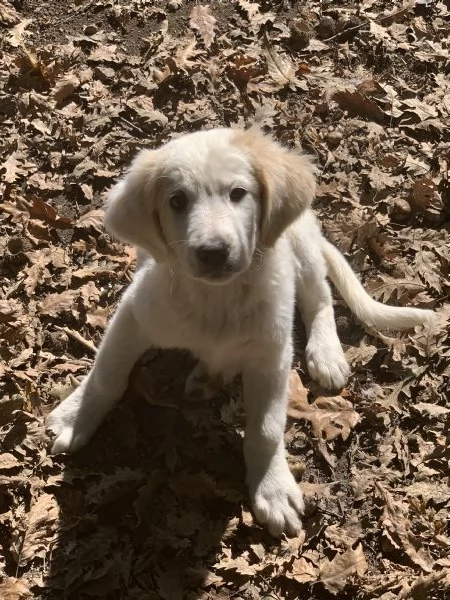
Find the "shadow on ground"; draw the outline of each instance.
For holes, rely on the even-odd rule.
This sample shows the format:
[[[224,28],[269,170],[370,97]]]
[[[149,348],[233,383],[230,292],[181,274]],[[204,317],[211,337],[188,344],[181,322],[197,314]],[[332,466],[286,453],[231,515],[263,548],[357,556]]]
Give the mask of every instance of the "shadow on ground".
[[[223,420],[227,418],[222,397],[209,402],[186,399],[181,384],[193,366],[192,359],[179,352],[149,353],[131,375],[129,389],[122,403],[114,410],[88,446],[74,456],[60,457],[65,464],[63,479],[53,488],[61,511],[58,537],[51,556],[51,570],[47,583],[46,598],[78,599],[91,596],[118,599],[171,597],[182,598],[189,590],[191,598],[198,597],[194,590],[213,576],[207,566],[216,562],[221,540],[227,538],[228,543],[242,523],[241,500],[245,497],[244,468],[239,434]]]

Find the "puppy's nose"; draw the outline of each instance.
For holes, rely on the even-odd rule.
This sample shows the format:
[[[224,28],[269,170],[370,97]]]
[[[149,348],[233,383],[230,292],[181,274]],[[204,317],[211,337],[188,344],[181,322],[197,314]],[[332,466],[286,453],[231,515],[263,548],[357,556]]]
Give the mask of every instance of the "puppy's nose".
[[[229,256],[229,246],[223,242],[217,242],[209,244],[203,244],[196,249],[196,254],[199,261],[204,265],[210,268],[219,268],[225,265]]]

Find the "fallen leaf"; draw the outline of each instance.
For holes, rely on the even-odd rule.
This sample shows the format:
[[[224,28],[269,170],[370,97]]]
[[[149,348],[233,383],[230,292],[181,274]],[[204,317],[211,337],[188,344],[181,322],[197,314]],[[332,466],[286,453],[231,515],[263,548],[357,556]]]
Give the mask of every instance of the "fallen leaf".
[[[33,503],[27,516],[27,525],[22,540],[22,545],[20,555],[20,565],[24,566],[34,559],[38,552],[45,551],[56,532],[59,519],[59,508],[56,500],[53,495],[44,493],[37,498]]]
[[[0,597],[4,600],[27,600],[35,597],[31,592],[27,584],[23,580],[12,577],[6,577],[4,581],[0,585]]]
[[[354,409],[352,403],[341,396],[327,397],[321,396],[317,398],[309,405],[307,398],[307,391],[303,386],[297,373],[294,369],[290,375],[290,391],[288,411],[288,416],[295,419],[303,419],[309,421],[318,439],[324,438],[325,440],[330,441],[340,436],[344,441],[348,438],[352,429],[358,422],[360,418],[358,414]]]
[[[23,44],[25,40],[25,35],[29,33],[25,31],[27,28],[34,20],[27,18],[18,23],[11,31],[7,37],[7,40],[11,46],[15,47],[19,47]]]
[[[356,575],[361,577],[366,573],[368,566],[363,550],[362,544],[358,544],[355,550],[350,548],[341,554],[337,554],[332,560],[325,559],[320,566],[320,579],[327,590],[332,593],[336,594],[343,590],[348,580]]]
[[[385,505],[380,521],[384,537],[386,541],[385,550],[387,553],[392,550],[401,550],[411,559],[413,563],[421,568],[428,573],[432,572],[434,563],[433,559],[424,547],[420,536],[414,534],[411,528],[411,522],[404,506],[400,502],[395,500],[391,493],[378,482],[375,483],[376,487],[384,501]]]
[[[87,212],[80,216],[74,224],[75,228],[83,228],[92,227],[99,231],[103,231],[104,209],[94,209]]]
[[[20,15],[12,5],[5,0],[2,6],[0,6],[0,21],[2,24],[10,26],[16,24],[20,19]]]
[[[35,196],[32,201],[32,204],[29,209],[30,214],[32,217],[40,219],[48,223],[52,226],[58,229],[68,229],[73,227],[72,221],[67,217],[58,215],[55,209],[49,204],[40,198]]]
[[[40,308],[39,310],[40,314],[54,317],[63,312],[67,312],[73,308],[75,299],[79,296],[79,291],[69,289],[59,293],[48,294],[40,303]]]
[[[15,456],[9,453],[2,453],[0,456],[0,471],[7,471],[21,467],[21,464]]]
[[[413,408],[423,415],[434,417],[438,418],[450,413],[450,408],[449,408],[435,404],[422,402],[412,405]]]
[[[244,11],[249,21],[251,21],[254,16],[260,11],[260,7],[258,3],[254,2],[251,2],[247,0],[238,0],[238,4],[240,8]]]
[[[71,96],[80,84],[79,78],[73,73],[67,73],[56,82],[53,92],[53,96],[57,103],[61,103]]]
[[[194,6],[190,14],[190,27],[198,31],[206,48],[209,48],[212,44],[215,38],[216,19],[212,14],[209,6],[198,5]]]
[[[291,567],[287,570],[286,575],[289,579],[293,579],[301,584],[318,581],[319,577],[319,570],[314,564],[302,557],[293,560]]]

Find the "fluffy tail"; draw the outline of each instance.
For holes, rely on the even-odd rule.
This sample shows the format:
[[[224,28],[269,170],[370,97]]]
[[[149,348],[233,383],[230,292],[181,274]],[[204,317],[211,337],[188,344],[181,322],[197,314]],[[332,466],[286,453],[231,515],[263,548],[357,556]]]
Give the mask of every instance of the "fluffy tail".
[[[434,312],[430,310],[389,306],[376,301],[368,295],[350,266],[342,254],[328,241],[323,240],[323,253],[328,269],[328,275],[353,313],[362,321],[379,329],[386,328],[397,330],[406,329],[431,322],[434,318]]]

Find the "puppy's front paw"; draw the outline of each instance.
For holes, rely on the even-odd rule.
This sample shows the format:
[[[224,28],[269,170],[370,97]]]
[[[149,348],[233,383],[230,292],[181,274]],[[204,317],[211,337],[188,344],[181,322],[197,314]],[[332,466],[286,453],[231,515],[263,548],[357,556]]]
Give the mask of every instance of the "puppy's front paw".
[[[339,340],[330,339],[326,341],[319,341],[315,338],[311,338],[308,343],[306,349],[306,354],[308,370],[312,378],[316,381],[323,387],[327,389],[341,389],[346,383],[350,370]]]
[[[85,389],[82,383],[78,388],[50,413],[47,418],[46,425],[49,430],[53,432],[56,436],[52,446],[52,453],[75,452],[86,444],[92,436],[103,418],[104,412],[102,411],[91,402],[90,406],[86,404]]]
[[[299,515],[304,513],[303,495],[289,469],[287,462],[283,459],[270,467],[257,481],[252,481],[252,473],[248,472],[248,476],[253,512],[258,522],[266,526],[272,535],[278,537],[284,532],[291,537],[298,534],[302,527]]]

